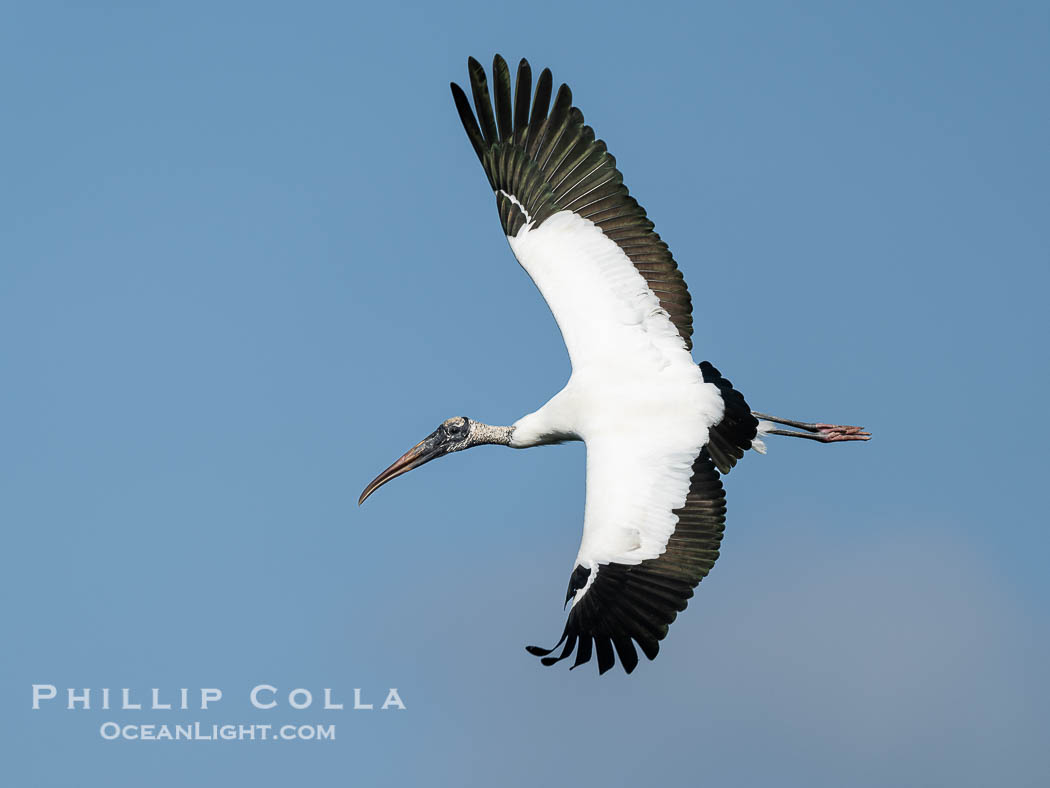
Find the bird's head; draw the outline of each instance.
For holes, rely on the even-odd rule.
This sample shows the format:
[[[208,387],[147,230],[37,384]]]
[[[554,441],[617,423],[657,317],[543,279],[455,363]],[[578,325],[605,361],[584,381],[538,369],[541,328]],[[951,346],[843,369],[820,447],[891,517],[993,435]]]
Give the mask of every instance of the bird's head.
[[[374,479],[364,490],[359,499],[359,505],[365,501],[374,491],[389,481],[439,457],[483,443],[494,442],[486,439],[481,428],[486,426],[473,421],[466,417],[451,417],[440,424],[438,428],[398,459]]]

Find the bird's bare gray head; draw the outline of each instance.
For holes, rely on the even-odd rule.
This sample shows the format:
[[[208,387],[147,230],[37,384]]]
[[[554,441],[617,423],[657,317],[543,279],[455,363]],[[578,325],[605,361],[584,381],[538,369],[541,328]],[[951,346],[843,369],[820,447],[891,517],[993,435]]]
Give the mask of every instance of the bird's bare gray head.
[[[508,445],[513,427],[496,427],[472,420],[466,417],[451,417],[440,424],[437,429],[417,444],[376,477],[365,489],[359,498],[359,505],[365,501],[374,491],[389,481],[437,458],[478,445],[489,444],[497,444]]]

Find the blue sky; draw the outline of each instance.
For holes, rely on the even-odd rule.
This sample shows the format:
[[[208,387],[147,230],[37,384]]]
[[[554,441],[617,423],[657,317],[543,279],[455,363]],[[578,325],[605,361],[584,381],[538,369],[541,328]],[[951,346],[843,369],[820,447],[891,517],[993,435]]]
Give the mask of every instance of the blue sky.
[[[362,785],[1046,785],[1049,700],[1044,435],[1050,216],[1050,13],[1044,4],[532,4],[408,4],[8,5],[0,29],[0,172],[0,521],[3,525],[0,715],[6,784],[58,787],[96,779],[113,786],[350,781]],[[468,54],[488,63],[496,51],[565,80],[684,270],[695,304],[695,358],[713,361],[760,411],[869,426],[872,443],[826,447],[781,439],[728,476],[729,521],[721,559],[652,662],[629,675],[541,668],[521,647],[554,642],[563,622],[560,601],[580,536],[584,447],[469,451],[398,480],[357,509],[363,484],[448,415],[508,424],[558,391],[570,370],[554,321],[507,249],[485,179],[456,117],[446,83],[464,80]],[[107,742],[98,733],[108,718],[126,722],[336,723],[336,742]],[[33,682],[65,687],[222,688],[227,696],[214,713],[29,709]],[[379,696],[398,686],[406,711],[252,710],[246,693],[258,683]]]

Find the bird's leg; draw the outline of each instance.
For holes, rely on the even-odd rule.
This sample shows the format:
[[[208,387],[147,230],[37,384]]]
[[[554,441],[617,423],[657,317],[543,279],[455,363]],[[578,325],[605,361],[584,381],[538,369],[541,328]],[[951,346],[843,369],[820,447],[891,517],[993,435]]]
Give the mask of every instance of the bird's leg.
[[[805,431],[775,429],[763,430],[767,434],[780,435],[810,439],[825,443],[845,441],[864,441],[869,440],[871,436],[869,432],[864,431],[862,427],[846,425],[837,425],[822,423],[808,423],[774,417],[767,414],[752,411],[752,415],[761,420],[794,427]]]

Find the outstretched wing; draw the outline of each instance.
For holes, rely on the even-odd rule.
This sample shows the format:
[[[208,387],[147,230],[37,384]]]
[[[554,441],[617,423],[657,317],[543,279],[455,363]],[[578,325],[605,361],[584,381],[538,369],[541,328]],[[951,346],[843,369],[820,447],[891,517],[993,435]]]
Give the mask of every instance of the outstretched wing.
[[[656,657],[661,642],[678,613],[684,610],[695,586],[708,574],[718,557],[726,513],[724,489],[708,450],[702,448],[684,475],[679,462],[669,455],[661,465],[650,458],[623,456],[624,447],[588,448],[588,518],[582,547],[570,579],[566,601],[573,601],[561,640],[551,650],[528,646],[528,652],[541,657],[544,665],[552,665],[576,653],[573,668],[590,660],[596,652],[600,674],[615,665],[614,650],[627,674],[638,664],[636,645],[650,660]],[[629,512],[634,523],[667,523],[663,532],[639,530],[635,544],[624,544],[624,529],[615,523],[617,511]],[[688,476],[688,492],[677,508],[673,502],[682,500],[675,480]],[[595,523],[591,516],[591,500],[602,501],[603,515]],[[605,473],[601,469],[615,464],[617,473]],[[622,472],[633,463],[633,474],[626,476]],[[558,657],[548,656],[564,643]]]
[[[563,334],[574,368],[599,358],[603,360],[639,342],[628,331],[645,333],[647,341],[665,353],[691,348],[692,323],[690,295],[677,265],[640,205],[629,194],[613,158],[573,104],[570,89],[562,84],[551,106],[552,72],[542,71],[532,97],[532,72],[526,60],[520,61],[513,97],[507,63],[497,54],[493,63],[494,110],[484,69],[473,57],[469,61],[469,75],[476,116],[464,91],[453,82],[451,88],[463,125],[493,188],[502,226],[515,254],[546,299]]]

